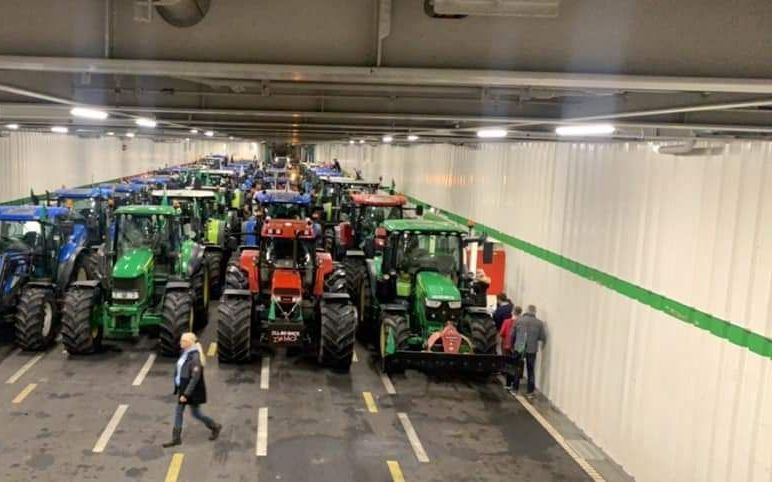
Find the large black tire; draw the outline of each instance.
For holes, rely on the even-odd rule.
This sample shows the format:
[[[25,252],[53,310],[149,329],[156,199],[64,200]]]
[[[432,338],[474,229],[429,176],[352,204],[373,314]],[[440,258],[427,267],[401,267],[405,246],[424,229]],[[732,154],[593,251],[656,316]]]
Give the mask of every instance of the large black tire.
[[[211,300],[211,284],[209,274],[208,264],[206,262],[202,264],[201,270],[192,278],[191,284],[193,288],[194,302],[194,329],[199,330],[206,326],[208,322],[208,314],[209,304]]]
[[[376,341],[377,330],[373,323],[369,323],[367,313],[371,302],[370,281],[366,262],[364,258],[356,257],[354,258],[344,258],[343,264],[346,275],[345,279],[347,290],[357,311],[358,326],[357,327],[357,335],[360,340],[366,343]]]
[[[208,267],[210,287],[210,293],[212,298],[219,298],[222,290],[223,282],[223,272],[222,268],[223,260],[223,256],[222,252],[216,251],[208,251],[205,255],[206,262]]]
[[[408,340],[410,336],[410,329],[408,321],[406,317],[398,314],[386,314],[381,320],[379,343],[379,352],[381,360],[381,368],[384,373],[394,373],[404,371],[399,369],[391,363],[389,358],[385,354],[386,341],[390,333],[393,334],[397,351],[407,350],[408,346]]]
[[[349,302],[326,302],[322,300],[320,304],[321,330],[319,344],[318,360],[320,364],[345,372],[349,371],[352,362],[355,339],[356,323],[356,315],[354,307]]]
[[[496,354],[496,345],[498,333],[494,320],[489,316],[481,314],[470,315],[468,321],[474,352],[478,354]]]
[[[333,267],[333,271],[328,274],[325,278],[324,285],[324,291],[330,293],[349,293],[348,288],[347,275],[345,270],[342,265],[338,263],[334,263]]]
[[[230,260],[226,269],[225,278],[225,289],[248,289],[248,279],[246,274],[240,267],[240,259],[234,255]]]
[[[179,341],[182,334],[193,330],[193,300],[191,294],[186,291],[172,291],[165,294],[162,310],[162,319],[159,328],[159,351],[161,355],[168,356],[174,356],[178,355],[180,350]]]
[[[225,363],[241,363],[249,361],[251,357],[252,325],[252,306],[250,298],[240,297],[227,297],[221,300],[218,308],[217,343],[218,361]]]
[[[62,341],[67,352],[74,355],[93,353],[100,350],[104,327],[100,324],[92,327],[91,319],[95,309],[98,305],[98,288],[76,287],[68,290],[65,295],[62,313]]]
[[[98,279],[99,271],[99,260],[97,252],[89,252],[83,251],[76,263],[74,267],[68,284],[77,281],[85,281]]]
[[[15,338],[17,346],[26,351],[42,351],[52,344],[55,338],[58,319],[57,307],[53,290],[41,287],[29,287],[24,289],[20,297],[15,318]]]

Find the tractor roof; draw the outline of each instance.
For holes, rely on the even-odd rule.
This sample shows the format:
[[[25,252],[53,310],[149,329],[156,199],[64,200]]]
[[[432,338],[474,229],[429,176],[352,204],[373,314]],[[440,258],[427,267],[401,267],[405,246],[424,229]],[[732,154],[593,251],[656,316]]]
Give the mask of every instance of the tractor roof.
[[[72,189],[60,189],[53,192],[52,195],[57,198],[82,199],[101,198],[105,196],[100,188],[74,188]]]
[[[382,223],[387,231],[405,231],[428,232],[450,232],[462,234],[467,233],[462,228],[455,224],[447,221],[440,221],[420,219],[397,219],[393,220],[387,220]]]
[[[131,183],[142,184],[163,184],[167,183],[172,180],[173,176],[167,175],[157,175],[159,176],[145,177],[135,177],[130,180]]]
[[[116,210],[114,214],[119,214],[144,215],[148,216],[152,215],[173,216],[177,214],[176,210],[171,206],[139,205],[122,206]]]
[[[311,198],[310,194],[303,194],[294,191],[276,190],[263,190],[265,191],[260,191],[255,194],[255,200],[262,204],[290,204],[307,205],[311,203]]]
[[[300,239],[314,239],[313,226],[310,220],[271,219],[266,219],[262,226],[261,235],[263,237],[291,239],[297,237]]]
[[[125,183],[119,183],[115,184],[103,184],[99,186],[99,189],[108,196],[115,193],[129,193],[140,192],[143,190],[143,186],[139,184]]]
[[[199,190],[178,189],[176,190],[153,190],[151,194],[154,197],[161,197],[166,196],[169,198],[205,198],[212,199],[216,198],[214,191],[202,189]]]
[[[362,206],[377,206],[382,207],[397,206],[402,206],[406,204],[407,200],[404,196],[400,195],[374,194],[369,194],[358,193],[354,194],[350,194],[355,205]]]
[[[54,219],[58,217],[68,215],[69,209],[62,207],[49,207],[29,205],[24,206],[13,206],[5,207],[0,210],[0,221],[38,221],[45,218]]]

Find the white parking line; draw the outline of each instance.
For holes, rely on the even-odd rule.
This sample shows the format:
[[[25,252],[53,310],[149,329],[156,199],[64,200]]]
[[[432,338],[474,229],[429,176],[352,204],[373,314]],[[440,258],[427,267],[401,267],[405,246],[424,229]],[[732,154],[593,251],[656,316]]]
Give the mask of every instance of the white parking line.
[[[267,456],[268,428],[268,407],[260,407],[258,413],[257,435],[255,456]]]
[[[146,361],[133,381],[132,386],[140,386],[144,380],[155,361],[157,356],[155,353],[151,353]]]
[[[394,386],[388,375],[384,373],[380,373],[380,377],[385,388],[388,394],[393,395],[397,394]]]
[[[37,355],[31,359],[26,363],[9,378],[4,382],[7,384],[13,384],[19,379],[34,365],[46,354],[42,353]]]
[[[409,419],[407,414],[399,412],[397,415],[404,429],[416,456],[419,462],[427,463],[429,462],[429,458],[422,445],[412,424]]]
[[[92,451],[95,453],[102,453],[107,445],[111,437],[112,436],[129,406],[130,405],[122,404],[117,407],[115,412],[97,441]]]
[[[513,395],[520,403],[569,455],[588,475],[594,482],[605,482],[605,480],[585,459],[578,455],[574,449],[568,444],[564,438],[537,410],[529,403],[527,399],[520,395]]]
[[[260,379],[260,389],[265,390],[269,390],[270,376],[270,357],[266,356],[263,356],[262,359]]]

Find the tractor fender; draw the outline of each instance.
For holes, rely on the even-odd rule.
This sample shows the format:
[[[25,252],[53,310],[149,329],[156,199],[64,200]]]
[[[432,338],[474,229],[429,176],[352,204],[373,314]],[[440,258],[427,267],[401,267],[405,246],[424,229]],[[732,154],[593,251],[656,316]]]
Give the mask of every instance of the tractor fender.
[[[259,251],[254,249],[246,249],[241,252],[239,258],[239,265],[238,267],[231,265],[228,266],[227,270],[239,269],[247,274],[249,290],[255,293],[259,291],[259,279],[260,281],[259,265],[257,261],[259,257]]]
[[[55,290],[56,286],[55,284],[49,281],[30,281],[26,283],[25,282],[25,287],[28,286],[38,287],[43,288]]]
[[[369,285],[371,293],[370,294],[370,299],[373,300],[377,299],[377,288],[376,267],[373,259],[366,259],[367,273],[370,281]]]
[[[101,285],[99,280],[86,280],[84,281],[77,281],[73,282],[70,286],[72,288],[84,287],[85,288],[97,288]]]
[[[348,293],[322,293],[322,300],[329,302],[346,302],[350,300],[350,297]]]
[[[468,314],[483,315],[490,316],[490,314],[486,308],[485,307],[469,306],[464,308],[464,313]]]
[[[380,305],[381,311],[385,313],[407,313],[409,307],[405,304],[397,303],[387,303]]]
[[[365,252],[361,250],[348,250],[344,253],[346,257],[355,257],[360,258],[365,257]]]
[[[204,249],[205,253],[208,252],[214,251],[218,252],[222,252],[224,251],[223,247],[218,245],[206,244],[205,246],[204,244]]]
[[[167,292],[171,291],[186,290],[191,290],[191,283],[187,281],[170,281],[166,283],[165,291]]]
[[[61,246],[58,255],[58,263],[61,264],[78,256],[78,255],[85,245],[87,241],[88,235],[86,228],[83,224],[78,223],[74,223],[72,233]]]
[[[206,248],[200,245],[194,245],[190,253],[190,257],[188,267],[188,275],[192,276],[197,273],[202,264],[204,260],[204,256]]]
[[[252,294],[249,290],[233,289],[225,289],[222,294],[223,298],[251,298]]]
[[[59,264],[59,272],[57,278],[57,284],[62,290],[66,287],[68,282],[71,278],[74,269],[77,262],[81,257],[81,253],[88,249],[83,246],[79,246],[64,259],[60,259]]]

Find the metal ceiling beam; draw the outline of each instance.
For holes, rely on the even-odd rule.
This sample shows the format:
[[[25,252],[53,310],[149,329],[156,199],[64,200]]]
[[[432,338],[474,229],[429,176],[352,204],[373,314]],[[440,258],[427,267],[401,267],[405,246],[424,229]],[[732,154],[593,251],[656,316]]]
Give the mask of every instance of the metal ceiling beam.
[[[134,76],[160,76],[226,79],[278,80],[302,82],[350,82],[364,84],[413,84],[418,85],[506,87],[533,86],[564,89],[570,88],[656,91],[717,92],[758,94],[772,94],[772,79],[645,76],[633,75],[565,73],[454,69],[378,67],[253,64],[152,60],[17,56],[0,56],[0,70],[105,74],[116,74]]]

